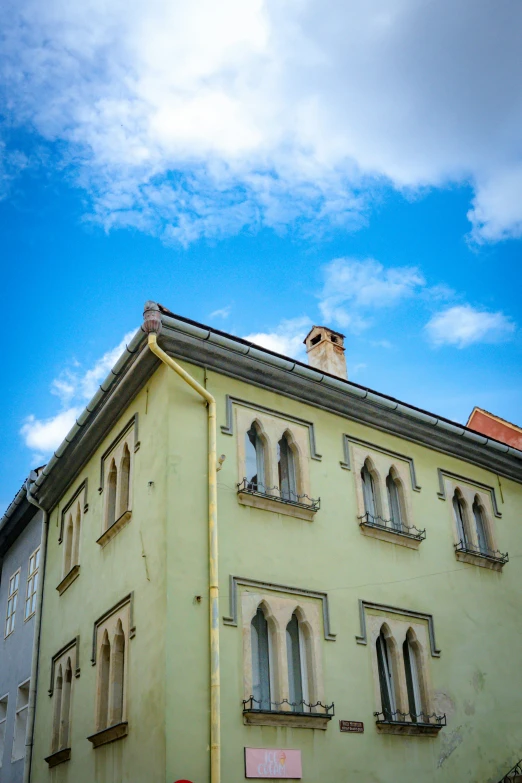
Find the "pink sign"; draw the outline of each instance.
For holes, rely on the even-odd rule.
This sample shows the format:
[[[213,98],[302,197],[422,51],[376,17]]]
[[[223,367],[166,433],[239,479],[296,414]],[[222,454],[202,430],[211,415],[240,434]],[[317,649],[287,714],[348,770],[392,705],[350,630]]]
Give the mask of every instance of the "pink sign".
[[[247,778],[283,778],[302,779],[301,751],[297,750],[245,748],[245,763],[246,771],[245,773]]]

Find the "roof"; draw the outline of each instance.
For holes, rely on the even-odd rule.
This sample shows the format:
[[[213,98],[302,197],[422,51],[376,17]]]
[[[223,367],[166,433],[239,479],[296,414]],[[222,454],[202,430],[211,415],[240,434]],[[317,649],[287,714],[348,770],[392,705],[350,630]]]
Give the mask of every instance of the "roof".
[[[522,428],[517,425],[491,413],[481,408],[475,407],[470,416],[467,423],[468,427],[489,437],[494,437],[512,447],[518,449],[522,449]]]
[[[338,414],[349,420],[354,420],[460,458],[522,483],[522,452],[495,439],[481,435],[467,427],[356,383],[332,375],[243,339],[176,314],[162,306],[158,306],[161,316],[160,346],[173,356]],[[32,492],[44,507],[49,511],[74,480],[110,428],[114,425],[123,411],[159,365],[159,360],[148,350],[145,332],[140,328],[62,443],[36,480]]]
[[[40,510],[28,501],[25,481],[0,520],[0,561],[7,550],[23,531],[29,522]]]

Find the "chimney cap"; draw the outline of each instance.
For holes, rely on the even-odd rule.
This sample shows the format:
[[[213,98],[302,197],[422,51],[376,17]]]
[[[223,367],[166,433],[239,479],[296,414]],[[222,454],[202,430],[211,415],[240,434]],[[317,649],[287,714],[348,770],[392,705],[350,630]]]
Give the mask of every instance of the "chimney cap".
[[[329,333],[337,336],[345,340],[345,335],[330,328],[325,326],[319,325],[314,325],[304,339],[303,343],[306,344],[310,336],[316,329],[323,330]]]

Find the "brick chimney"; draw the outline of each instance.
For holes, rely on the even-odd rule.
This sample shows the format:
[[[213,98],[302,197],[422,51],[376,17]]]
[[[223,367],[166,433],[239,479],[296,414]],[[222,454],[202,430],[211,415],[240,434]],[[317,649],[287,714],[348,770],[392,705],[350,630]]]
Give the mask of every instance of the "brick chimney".
[[[331,374],[343,379],[347,379],[347,372],[344,343],[344,335],[323,326],[313,326],[304,341],[307,350],[308,362],[311,366],[317,369]]]

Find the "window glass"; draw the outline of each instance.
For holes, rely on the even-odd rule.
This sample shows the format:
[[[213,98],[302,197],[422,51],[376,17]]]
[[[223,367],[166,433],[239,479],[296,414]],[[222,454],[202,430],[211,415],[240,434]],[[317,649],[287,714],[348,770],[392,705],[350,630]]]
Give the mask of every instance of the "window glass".
[[[266,491],[265,482],[264,459],[264,448],[262,440],[255,425],[254,424],[246,434],[245,443],[246,467],[246,477],[249,489],[262,492]]]
[[[16,761],[25,757],[25,749],[28,705],[29,701],[29,687],[30,683],[27,682],[19,686],[18,691],[17,698],[12,755],[12,761]]]
[[[294,711],[303,711],[303,707],[300,703],[304,700],[303,685],[303,662],[301,659],[301,643],[299,625],[297,617],[294,613],[286,629],[287,652],[289,685],[289,701],[295,704]]]
[[[382,707],[382,711],[386,720],[392,720],[396,719],[396,703],[390,652],[389,651],[388,644],[382,629],[377,641],[377,654]]]
[[[255,700],[254,707],[255,709],[271,710],[270,665],[269,634],[268,625],[262,609],[258,609],[256,614],[252,621],[251,626],[252,666],[252,675],[253,695]]]
[[[467,545],[467,539],[465,521],[465,513],[462,499],[458,495],[456,491],[453,497],[453,508],[457,526],[457,530],[460,541],[466,548]]]
[[[405,669],[409,708],[410,715],[412,722],[417,722],[422,710],[417,662],[415,652],[410,641],[406,639],[403,644],[403,654]]]
[[[7,610],[6,617],[5,636],[7,637],[14,629],[18,596],[20,569],[9,579]]]
[[[282,439],[278,442],[278,448],[277,452],[278,460],[279,485],[281,497],[286,500],[297,501],[297,490],[296,481],[295,460],[294,455],[289,442],[288,438],[285,434]]]
[[[392,527],[401,531],[403,524],[399,492],[398,486],[391,473],[387,477],[386,481],[391,519]]]
[[[371,522],[374,521],[376,516],[376,511],[375,492],[374,481],[366,462],[361,470],[361,474],[364,502],[365,512],[368,516],[367,522]]]
[[[27,619],[35,613],[36,609],[37,594],[39,574],[38,566],[39,564],[39,549],[30,557],[29,564],[29,568],[24,616],[24,619]]]
[[[477,532],[478,543],[480,552],[484,554],[487,554],[489,550],[489,544],[488,540],[485,520],[483,511],[476,499],[473,505],[473,511]]]

